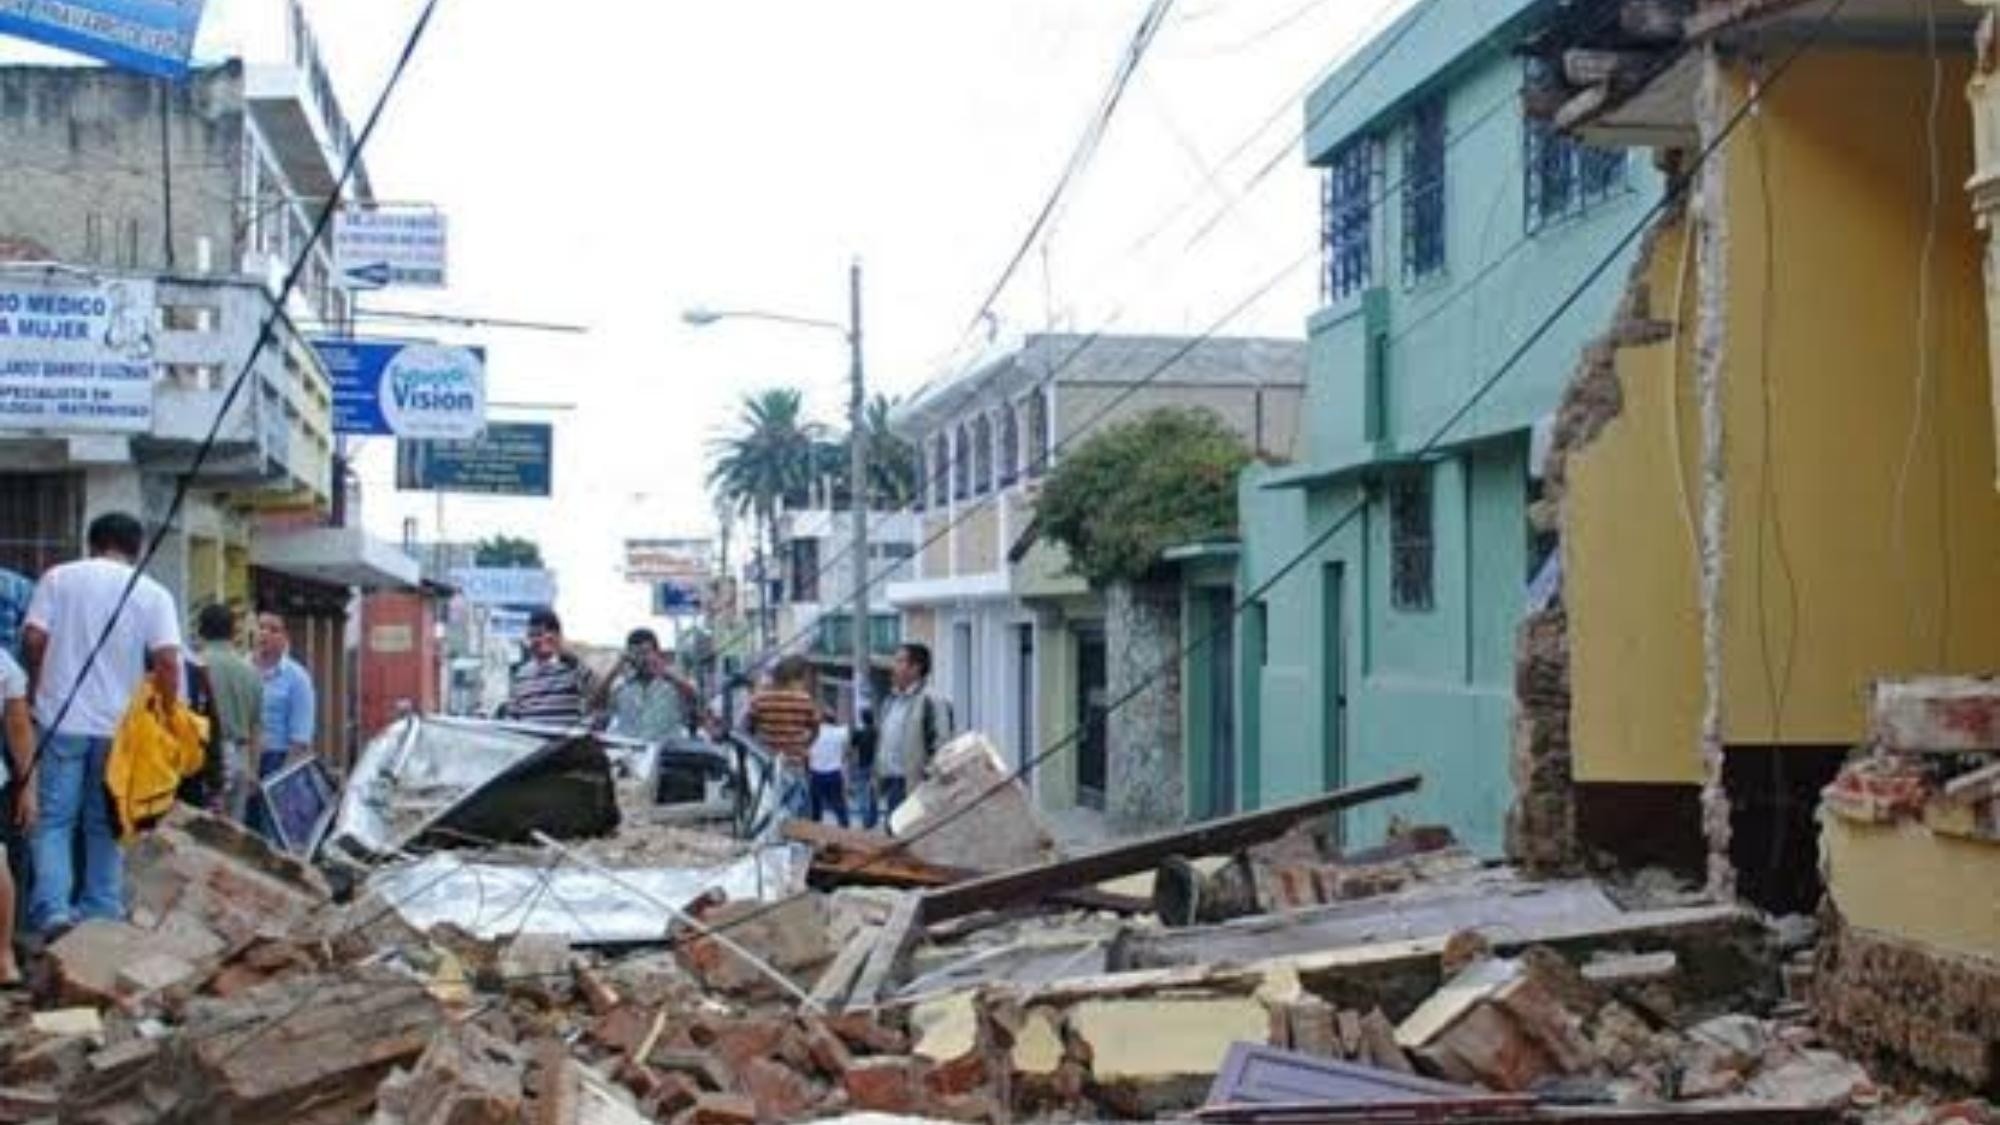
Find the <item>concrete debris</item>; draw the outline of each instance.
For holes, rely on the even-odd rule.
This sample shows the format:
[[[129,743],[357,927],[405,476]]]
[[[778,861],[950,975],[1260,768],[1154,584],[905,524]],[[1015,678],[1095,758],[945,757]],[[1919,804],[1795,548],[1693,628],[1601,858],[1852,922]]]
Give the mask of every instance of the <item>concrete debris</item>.
[[[1776,1006],[1780,970],[1812,958],[1817,927],[1707,904],[1626,910],[1593,881],[1539,883],[1471,862],[1442,830],[1404,830],[1382,848],[1339,851],[1300,827],[1302,813],[1252,814],[1050,863],[1033,824],[983,836],[964,867],[879,851],[856,833],[791,830],[789,845],[712,836],[631,814],[604,840],[387,857],[358,875],[343,857],[340,904],[320,874],[222,823],[183,810],[132,851],[133,920],[78,926],[36,958],[37,1006],[0,1004],[0,1122],[56,1117],[89,1125],[195,1122],[409,1125],[623,1125],[628,1122],[735,1125],[818,1119],[981,1122],[1160,1118],[1197,1110],[1235,1059],[1237,1088],[1286,1091],[1287,1074],[1315,1074],[1362,1099],[1456,1095],[1492,1107],[1707,1104],[1865,1107],[1890,1104],[1859,1066],[1829,1049],[1804,1010]],[[776,847],[814,884],[687,880],[685,912],[628,896],[615,938],[589,932],[593,913],[547,929],[524,921],[570,910],[559,873],[603,869],[708,872]],[[430,918],[404,910],[376,876],[419,862],[438,872],[496,866],[548,875],[506,926],[472,900]],[[1133,918],[1095,879],[1158,867],[1183,879],[1182,918]],[[1918,1116],[1902,1101],[1886,1125],[1994,1125],[1989,1115]],[[941,919],[926,915],[933,895],[971,887]],[[1233,885],[1228,921],[1195,901]],[[975,741],[952,777],[984,776]],[[872,878],[871,854],[898,866],[887,886]],[[1030,861],[977,872],[1017,848]]]
[[[944,746],[930,766],[927,779],[899,805],[890,821],[893,835],[911,840],[907,853],[925,862],[967,866],[991,872],[1046,863],[1058,857],[1054,839],[1037,813],[1025,786],[1011,776],[996,747],[980,734],[964,734]]]

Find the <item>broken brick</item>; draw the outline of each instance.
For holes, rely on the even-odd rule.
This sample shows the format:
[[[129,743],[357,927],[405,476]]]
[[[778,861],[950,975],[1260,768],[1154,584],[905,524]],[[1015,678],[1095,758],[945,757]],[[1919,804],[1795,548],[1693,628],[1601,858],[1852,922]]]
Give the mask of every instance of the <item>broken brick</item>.
[[[985,1056],[975,1051],[930,1067],[925,1075],[925,1086],[932,1094],[942,1098],[962,1096],[976,1091],[987,1081],[989,1072]]]
[[[806,1115],[818,1101],[818,1094],[810,1082],[792,1069],[778,1062],[761,1058],[749,1060],[738,1072],[742,1090],[754,1101],[758,1115],[764,1120],[785,1121],[796,1120]]]
[[[849,1013],[826,1018],[826,1024],[853,1050],[873,1054],[895,1055],[907,1052],[910,1048],[908,1038],[900,1032],[882,1025],[874,1016],[863,1013]]]
[[[741,1095],[711,1093],[701,1095],[688,1112],[688,1121],[693,1125],[756,1125],[758,1118],[757,1104],[749,1097]]]
[[[647,1071],[654,1075],[652,1092],[643,1098],[642,1107],[655,1119],[662,1119],[680,1112],[694,1105],[704,1092],[695,1080],[682,1073]]]
[[[815,1066],[828,1078],[838,1081],[852,1063],[852,1055],[846,1044],[822,1022],[814,1020],[807,1024],[805,1034],[805,1044]]]
[[[911,1057],[882,1057],[856,1060],[843,1075],[843,1086],[854,1109],[891,1114],[914,1114],[921,1108],[924,1100],[920,1061]]]

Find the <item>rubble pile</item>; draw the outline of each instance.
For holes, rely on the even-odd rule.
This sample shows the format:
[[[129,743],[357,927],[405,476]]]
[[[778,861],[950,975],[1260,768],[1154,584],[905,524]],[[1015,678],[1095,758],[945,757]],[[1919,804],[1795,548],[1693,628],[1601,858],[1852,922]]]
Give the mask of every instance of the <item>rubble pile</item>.
[[[1536,883],[1472,859],[1439,829],[1400,830],[1383,848],[1341,854],[1313,834],[1315,819],[1351,792],[1062,858],[1027,827],[966,819],[954,865],[903,853],[883,837],[777,822],[749,837],[712,833],[639,810],[604,838],[498,841],[385,858],[339,896],[320,872],[211,817],[181,809],[131,853],[131,921],[80,925],[37,958],[33,1002],[0,1000],[0,1123],[276,1122],[471,1125],[660,1122],[731,1125],[876,1114],[962,1122],[1153,1119],[1407,1121],[1411,1100],[1445,1099],[1468,1121],[1556,1120],[1596,1108],[1662,1124],[1711,1113],[1797,1125],[1867,1108],[1885,1125],[1944,1125],[1943,1111],[1890,1100],[1860,1067],[1822,1045],[1803,1007],[1778,995],[1779,965],[1809,935],[1730,907],[1679,901],[1628,910],[1592,882]],[[908,832],[976,797],[961,776],[926,794]],[[414,871],[454,888],[449,904],[408,885]],[[1167,926],[1151,907],[1183,891],[1190,908]],[[404,839],[436,834],[438,815],[403,820]],[[1214,913],[1198,899],[1233,884],[1236,901]],[[1954,1120],[1989,1125],[1978,1103],[1959,1103]],[[1152,896],[1109,881],[1151,874]],[[1024,864],[988,864],[982,841]],[[523,892],[494,873],[532,873]]]

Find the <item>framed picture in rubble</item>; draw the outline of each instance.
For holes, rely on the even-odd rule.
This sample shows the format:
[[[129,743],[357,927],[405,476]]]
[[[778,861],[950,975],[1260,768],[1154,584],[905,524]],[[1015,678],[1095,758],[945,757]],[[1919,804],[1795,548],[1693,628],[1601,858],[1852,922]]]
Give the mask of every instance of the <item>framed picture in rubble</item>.
[[[336,813],[337,788],[325,769],[317,759],[307,759],[287,766],[265,779],[261,785],[265,806],[269,811],[278,843],[282,850],[300,857],[309,857]]]

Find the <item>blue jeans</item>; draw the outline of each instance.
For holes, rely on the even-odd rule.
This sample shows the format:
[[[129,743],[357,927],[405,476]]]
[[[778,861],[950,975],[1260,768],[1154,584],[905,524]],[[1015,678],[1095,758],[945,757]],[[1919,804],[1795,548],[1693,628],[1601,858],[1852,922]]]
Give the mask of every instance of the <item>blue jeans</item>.
[[[849,779],[850,803],[863,829],[873,830],[881,817],[876,791],[876,782],[873,767],[856,766]]]
[[[850,824],[845,796],[845,778],[841,770],[829,771],[813,771],[810,775],[810,819],[818,823],[828,811],[832,813],[840,827],[845,828]]]
[[[902,776],[885,776],[879,779],[879,789],[882,821],[886,824],[887,820],[907,797],[907,779]]]
[[[28,927],[44,933],[90,919],[122,920],[124,913],[121,851],[112,822],[110,800],[105,788],[105,772],[111,739],[72,735],[54,735],[36,772],[39,818],[30,836],[34,881],[28,912]],[[83,872],[79,881],[74,863],[79,832],[82,840]]]

